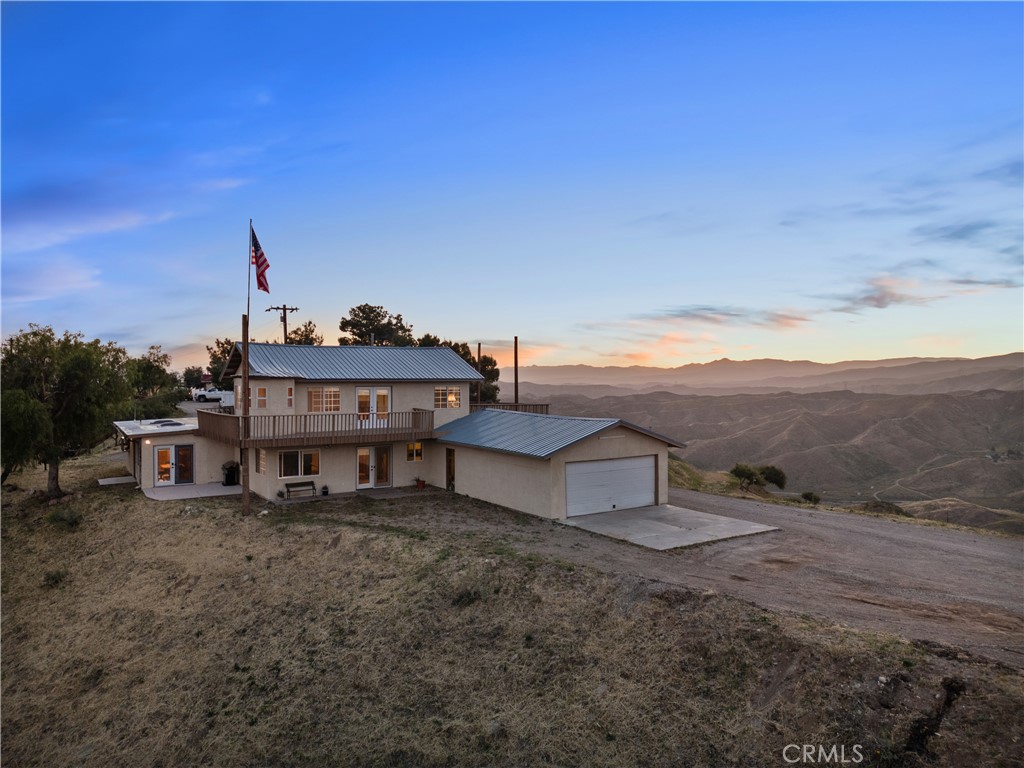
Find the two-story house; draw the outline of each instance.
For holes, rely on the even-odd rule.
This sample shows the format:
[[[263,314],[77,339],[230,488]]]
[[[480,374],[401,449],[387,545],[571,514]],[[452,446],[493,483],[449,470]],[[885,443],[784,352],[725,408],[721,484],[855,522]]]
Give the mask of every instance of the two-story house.
[[[674,441],[621,420],[548,416],[545,407],[526,405],[470,406],[472,386],[483,377],[449,347],[311,346],[249,343],[249,416],[242,416],[241,344],[235,346],[222,376],[235,379],[235,414],[199,410],[197,418],[114,423],[127,452],[126,463],[143,488],[220,481],[223,463],[247,455],[251,491],[269,500],[302,488],[333,493],[413,484],[416,480],[556,520],[571,515],[667,503],[667,451]]]

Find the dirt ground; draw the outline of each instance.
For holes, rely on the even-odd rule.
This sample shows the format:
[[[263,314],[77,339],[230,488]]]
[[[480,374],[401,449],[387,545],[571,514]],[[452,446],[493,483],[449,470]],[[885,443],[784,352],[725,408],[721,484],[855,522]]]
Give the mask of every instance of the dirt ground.
[[[95,477],[120,474],[115,455],[72,462],[62,476],[78,496],[50,507],[28,491],[43,487],[42,473],[14,477],[18,490],[4,489],[2,541],[2,740],[4,766],[460,766],[784,766],[787,746],[813,744],[873,766],[1015,766],[1024,760],[1021,725],[1024,689],[1018,653],[1020,614],[1013,611],[1014,565],[1000,565],[1020,549],[1015,540],[852,516],[808,512],[802,524],[773,522],[769,509],[756,519],[786,528],[776,534],[661,554],[432,489],[399,499],[350,498],[268,507],[268,514],[241,518],[237,498],[154,503],[130,486],[97,487]],[[854,546],[887,535],[892,549],[923,540],[922,558],[945,557],[956,574],[944,599],[936,571],[922,572],[906,558],[868,579],[884,560],[859,562]],[[879,593],[916,607],[902,625]],[[924,609],[942,605],[966,607],[937,618]],[[811,544],[825,555],[788,562]],[[1006,567],[1000,587],[986,575]],[[779,511],[801,521],[802,510]],[[979,618],[982,606],[999,619]]]

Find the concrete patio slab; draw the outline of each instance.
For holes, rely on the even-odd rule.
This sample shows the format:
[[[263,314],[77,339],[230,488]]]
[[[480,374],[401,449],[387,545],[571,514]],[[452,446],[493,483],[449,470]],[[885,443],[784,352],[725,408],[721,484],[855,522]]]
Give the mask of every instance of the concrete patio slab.
[[[656,550],[666,550],[730,538],[779,530],[774,527],[700,512],[670,505],[659,505],[600,513],[569,518],[560,522],[567,525]]]
[[[178,500],[209,497],[242,495],[241,485],[225,486],[221,483],[208,483],[206,484],[194,484],[167,486],[143,489],[146,496],[151,499],[163,501],[170,500]]]
[[[129,475],[125,476],[110,478],[104,478],[98,479],[98,483],[100,486],[104,486],[126,484],[133,484],[137,483],[136,479]]]

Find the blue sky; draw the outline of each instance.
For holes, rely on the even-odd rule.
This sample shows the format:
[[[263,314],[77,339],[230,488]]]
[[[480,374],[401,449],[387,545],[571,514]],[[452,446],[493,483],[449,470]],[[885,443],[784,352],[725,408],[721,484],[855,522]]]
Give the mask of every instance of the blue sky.
[[[5,337],[32,322],[119,342],[135,354],[160,343],[178,368],[207,361],[204,346],[216,337],[238,337],[245,306],[249,217],[270,259],[270,296],[252,291],[252,333],[260,341],[281,337],[274,304],[298,305],[289,324],[312,320],[333,344],[339,319],[358,303],[380,304],[411,322],[415,331],[477,343],[506,363],[513,334],[520,336],[523,363],[673,366],[725,357],[835,360],[914,356],[983,356],[1020,350],[1024,344],[1022,276],[1022,137],[1024,133],[1024,6],[1018,3],[435,3],[4,3],[2,13],[2,324]]]

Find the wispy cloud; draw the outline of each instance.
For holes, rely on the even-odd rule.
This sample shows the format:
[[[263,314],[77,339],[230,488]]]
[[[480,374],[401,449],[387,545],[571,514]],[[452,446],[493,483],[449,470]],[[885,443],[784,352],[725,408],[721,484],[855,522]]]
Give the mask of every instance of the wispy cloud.
[[[14,304],[22,304],[55,299],[100,288],[100,270],[69,255],[64,254],[51,257],[47,261],[23,260],[5,258],[3,264],[3,302]]]
[[[642,316],[643,319],[689,321],[714,325],[731,325],[761,327],[780,329],[794,328],[810,320],[805,314],[795,311],[780,311],[745,309],[727,306],[695,305],[686,305],[667,309]]]
[[[1024,160],[1020,159],[1015,159],[994,167],[982,171],[976,174],[976,178],[987,181],[991,181],[1009,186],[1021,186],[1024,182]]]
[[[918,295],[912,292],[917,288],[916,281],[890,275],[880,275],[868,279],[865,288],[859,291],[833,297],[842,302],[832,311],[846,313],[857,313],[865,309],[883,309],[896,305],[925,305],[938,298]]]
[[[195,185],[195,190],[201,192],[211,192],[224,191],[238,188],[251,183],[251,179],[243,178],[226,177],[210,179],[199,182]]]
[[[998,229],[999,223],[990,219],[978,219],[970,221],[965,221],[951,224],[935,225],[923,225],[915,228],[912,233],[925,240],[943,242],[958,242],[977,243],[985,239],[988,234]]]
[[[6,220],[4,228],[4,250],[8,253],[22,253],[40,250],[69,243],[83,237],[139,228],[168,221],[176,217],[175,213],[169,211],[157,214],[147,214],[131,210],[99,212],[92,215],[70,216],[62,220],[55,216],[40,219]]]

